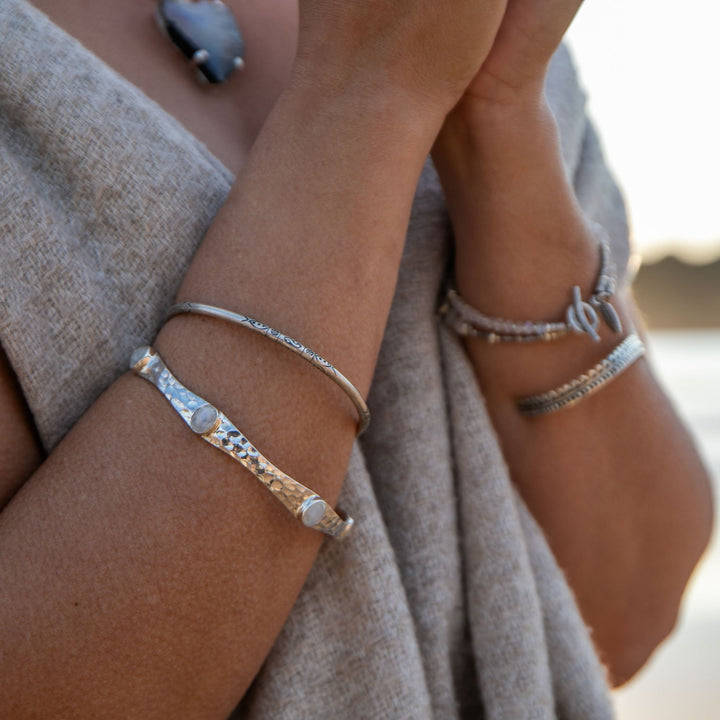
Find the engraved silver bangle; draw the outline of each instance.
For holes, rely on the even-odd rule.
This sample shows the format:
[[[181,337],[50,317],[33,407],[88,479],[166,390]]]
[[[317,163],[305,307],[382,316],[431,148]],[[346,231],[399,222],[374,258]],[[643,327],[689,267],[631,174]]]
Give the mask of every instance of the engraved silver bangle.
[[[154,348],[143,346],[134,351],[129,362],[131,370],[155,386],[163,395],[190,428],[207,442],[230,456],[253,474],[289,512],[306,526],[320,531],[336,539],[343,539],[353,526],[353,519],[340,517],[331,506],[310,489],[287,475],[265,458],[223,413],[180,383],[172,374]]]
[[[332,364],[316,353],[296,340],[265,324],[248,316],[232,312],[218,307],[196,302],[182,302],[171,306],[166,315],[166,321],[179,314],[188,313],[200,314],[231,322],[256,332],[293,351],[336,383],[347,395],[354,405],[358,413],[359,419],[357,435],[361,435],[368,427],[370,420],[370,412],[364,398],[354,385],[339,371]]]
[[[572,301],[565,311],[565,321],[515,321],[485,315],[465,302],[454,288],[450,288],[438,312],[447,325],[459,335],[483,339],[491,343],[502,342],[524,342],[547,341],[562,338],[571,332],[588,335],[596,342],[600,340],[598,331],[601,315],[613,332],[619,333],[623,330],[618,314],[609,302],[616,288],[615,267],[611,260],[610,246],[604,230],[598,226],[602,234],[599,244],[600,268],[595,286],[589,299],[583,301],[579,285],[572,288]]]
[[[637,334],[632,333],[613,349],[610,354],[587,372],[559,387],[542,394],[530,396],[520,399],[517,403],[518,410],[525,416],[534,416],[546,414],[574,405],[586,396],[595,392],[608,382],[628,368],[637,360],[645,354],[645,347]]]

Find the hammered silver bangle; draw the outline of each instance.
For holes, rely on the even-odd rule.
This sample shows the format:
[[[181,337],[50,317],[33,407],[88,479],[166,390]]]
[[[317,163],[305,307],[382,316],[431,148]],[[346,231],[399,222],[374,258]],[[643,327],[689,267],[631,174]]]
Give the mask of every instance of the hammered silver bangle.
[[[167,368],[159,354],[151,347],[144,346],[135,350],[131,356],[130,367],[132,371],[152,384],[159,390],[189,427],[204,440],[233,458],[254,475],[289,512],[306,526],[320,531],[336,539],[345,538],[353,525],[353,520],[349,518],[344,519],[327,503],[310,489],[287,475],[265,458],[223,413],[180,383]]]
[[[621,321],[610,300],[615,291],[616,281],[616,271],[611,259],[610,246],[604,229],[593,223],[601,235],[599,244],[600,268],[593,291],[587,301],[583,300],[579,286],[572,287],[572,301],[565,311],[565,321],[515,321],[486,315],[465,302],[455,289],[450,288],[438,312],[447,325],[461,336],[479,338],[492,343],[549,341],[564,337],[571,332],[588,335],[596,342],[600,340],[598,331],[601,316],[614,333],[620,333],[622,329]]]
[[[370,412],[362,395],[352,383],[338,370],[329,362],[319,355],[293,338],[251,317],[206,304],[195,302],[182,302],[171,306],[166,314],[166,321],[175,316],[181,314],[190,313],[203,315],[227,321],[254,331],[296,353],[314,367],[322,372],[342,389],[352,402],[356,409],[359,417],[357,436],[361,435],[368,427],[370,420]]]
[[[645,354],[645,347],[637,334],[632,333],[613,349],[610,354],[587,372],[559,387],[542,394],[530,396],[520,399],[516,404],[521,414],[528,416],[536,416],[551,413],[575,404],[588,395],[594,393],[615,377],[624,371]]]

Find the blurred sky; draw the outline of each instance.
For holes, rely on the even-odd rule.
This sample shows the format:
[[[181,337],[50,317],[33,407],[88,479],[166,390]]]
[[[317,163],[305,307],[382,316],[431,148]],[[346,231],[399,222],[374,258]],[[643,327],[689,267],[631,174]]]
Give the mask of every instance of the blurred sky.
[[[590,95],[590,112],[597,122],[609,160],[629,201],[635,243],[647,261],[672,252],[690,261],[704,262],[720,255],[720,39],[720,3],[710,0],[586,0],[568,34],[583,83]]]

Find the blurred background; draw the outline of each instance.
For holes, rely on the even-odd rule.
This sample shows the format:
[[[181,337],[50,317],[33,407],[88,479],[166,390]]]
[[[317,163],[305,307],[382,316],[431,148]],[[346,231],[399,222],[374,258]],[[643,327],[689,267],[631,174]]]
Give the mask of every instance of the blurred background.
[[[634,244],[644,259],[635,284],[637,298],[651,331],[651,357],[667,390],[689,424],[713,477],[717,503],[720,487],[720,201],[720,92],[716,74],[720,67],[720,6],[710,0],[686,0],[682,3],[665,0],[586,0],[567,37],[589,96],[589,110],[598,125],[608,160],[628,200]],[[720,535],[716,532],[709,552],[693,579],[676,633],[661,646],[645,669],[629,684],[614,695],[619,720],[718,720],[720,716]]]

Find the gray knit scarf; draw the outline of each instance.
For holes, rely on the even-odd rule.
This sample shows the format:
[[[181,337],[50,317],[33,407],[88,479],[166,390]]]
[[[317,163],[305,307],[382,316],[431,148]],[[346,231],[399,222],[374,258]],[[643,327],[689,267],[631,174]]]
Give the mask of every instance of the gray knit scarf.
[[[419,182],[396,293],[369,400],[374,419],[369,431],[354,447],[341,503],[357,519],[354,534],[344,543],[326,541],[298,600],[265,665],[234,716],[248,720],[361,719],[455,720],[460,718],[601,720],[612,716],[604,674],[569,589],[543,537],[512,485],[472,370],[458,340],[436,322],[435,308],[447,261],[449,227],[439,183],[429,162]],[[154,103],[23,0],[3,0],[0,6],[3,49],[0,55],[0,338],[22,386],[46,449],[51,449],[106,386],[125,370],[132,349],[153,339],[185,268],[232,184],[232,175],[203,145]],[[619,268],[627,261],[627,230],[622,200],[605,166],[567,51],[562,48],[553,60],[547,91],[561,130],[565,164],[584,210],[609,230]]]

